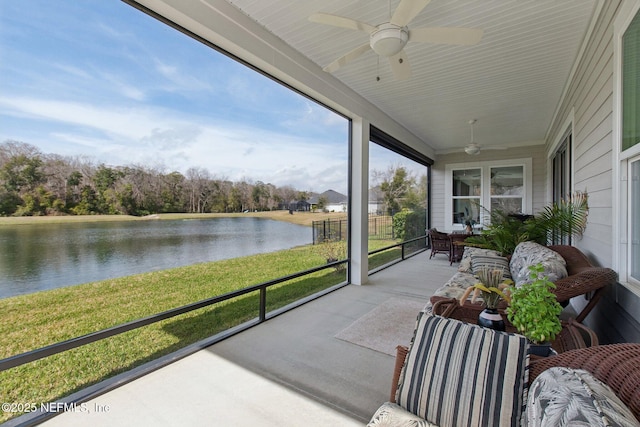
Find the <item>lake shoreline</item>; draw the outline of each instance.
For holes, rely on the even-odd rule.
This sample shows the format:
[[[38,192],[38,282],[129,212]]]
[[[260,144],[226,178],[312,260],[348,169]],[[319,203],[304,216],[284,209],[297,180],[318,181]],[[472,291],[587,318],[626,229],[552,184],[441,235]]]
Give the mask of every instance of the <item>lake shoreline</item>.
[[[0,358],[9,357],[54,343],[91,333],[198,301],[322,265],[326,262],[325,254],[316,246],[309,245],[274,252],[192,265],[18,296],[0,300],[0,312],[4,313],[0,327]],[[130,369],[257,317],[258,294],[240,296],[229,301],[175,317],[0,373],[0,398],[6,402],[51,402]],[[330,268],[274,286],[268,291],[267,310],[272,311],[346,280],[346,274]],[[369,263],[372,269],[400,258],[400,249],[396,248],[372,256]],[[371,242],[370,250],[386,247],[394,241],[376,240]],[[0,411],[0,424],[20,414]]]
[[[193,264],[274,251],[312,243],[313,239],[310,227],[294,223],[250,216],[221,217],[183,216],[179,218],[172,216],[165,219],[116,221],[111,217],[96,221],[66,221],[62,222],[34,221],[28,224],[0,227],[0,294],[2,298],[56,288]]]
[[[347,214],[343,212],[294,212],[291,214],[286,210],[240,213],[176,213],[154,214],[142,217],[138,217],[129,215],[80,215],[76,216],[72,215],[48,216],[14,217],[0,217],[0,226],[29,225],[34,224],[57,223],[70,223],[77,222],[81,223],[92,222],[144,221],[192,219],[211,219],[220,218],[251,217],[268,219],[287,222],[305,226],[311,226],[314,221],[320,221],[328,219],[346,219]]]

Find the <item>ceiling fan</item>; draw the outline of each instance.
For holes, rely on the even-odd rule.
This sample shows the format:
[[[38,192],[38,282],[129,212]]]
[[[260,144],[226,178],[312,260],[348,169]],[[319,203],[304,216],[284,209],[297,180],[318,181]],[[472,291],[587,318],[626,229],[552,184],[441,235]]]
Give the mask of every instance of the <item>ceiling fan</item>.
[[[345,17],[322,13],[311,14],[308,19],[312,22],[344,28],[362,31],[369,34],[369,42],[354,49],[326,66],[323,70],[327,72],[334,72],[371,49],[377,54],[388,58],[395,78],[399,80],[407,80],[411,75],[411,70],[404,48],[408,42],[418,42],[459,45],[473,45],[479,43],[484,33],[481,29],[445,27],[433,27],[413,29],[408,29],[407,25],[424,9],[431,0],[401,0],[390,20],[376,26]]]
[[[476,155],[480,154],[481,146],[475,142],[474,137],[473,129],[473,125],[477,122],[477,119],[472,119],[468,122],[471,127],[471,138],[470,142],[464,149],[465,152],[470,155]]]

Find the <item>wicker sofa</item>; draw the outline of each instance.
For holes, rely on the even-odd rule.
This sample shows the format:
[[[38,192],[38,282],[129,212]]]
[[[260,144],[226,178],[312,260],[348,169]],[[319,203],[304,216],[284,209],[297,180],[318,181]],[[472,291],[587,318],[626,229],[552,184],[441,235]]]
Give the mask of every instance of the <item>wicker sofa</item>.
[[[582,295],[589,295],[590,299],[586,306],[575,317],[576,322],[582,322],[600,299],[607,286],[615,282],[617,274],[613,269],[593,266],[583,252],[573,246],[564,245],[543,246],[533,242],[525,242],[518,245],[510,259],[501,256],[497,252],[483,249],[466,247],[458,270],[451,279],[435,292],[431,299],[431,303],[435,303],[440,300],[454,298],[459,299],[464,293],[467,288],[477,282],[473,271],[487,265],[494,266],[502,266],[517,285],[528,279],[528,266],[540,263],[544,266],[545,272],[557,287],[553,291],[562,305],[567,305],[570,299]]]
[[[527,369],[529,389],[528,393],[523,391],[522,413],[515,417],[512,425],[548,425],[552,426],[571,425],[621,425],[636,426],[640,425],[640,343],[602,345],[570,351],[556,356],[532,360]],[[406,409],[403,402],[398,400],[403,383],[410,382],[411,370],[406,365],[409,354],[409,347],[398,346],[389,402],[383,404],[372,418],[368,426],[415,426],[426,427],[438,425]],[[615,395],[609,398],[623,407],[614,408],[606,399],[589,390],[589,396],[580,403],[587,406],[596,401],[598,419],[586,421],[573,418],[567,408],[574,404],[581,396],[571,395],[569,385],[554,388],[551,402],[543,396],[545,384],[543,379],[546,374],[555,378],[559,377],[556,370],[560,368],[595,378],[599,384],[604,384],[608,391]],[[562,413],[562,417],[549,420],[543,417],[546,407],[542,407],[540,401],[554,412]],[[587,388],[581,380],[578,385],[580,390]],[[509,425],[493,421],[490,425]],[[605,416],[598,411],[609,411]],[[622,414],[620,418],[615,417]]]
[[[545,272],[556,285],[555,293],[559,302],[566,304],[573,297],[590,293],[589,303],[568,326],[580,331],[580,324],[599,300],[605,288],[616,280],[617,274],[611,269],[593,266],[585,255],[575,247],[564,245],[544,247],[528,241],[518,247],[510,259],[502,258],[496,253],[473,249],[465,251],[459,270],[431,299],[431,304],[420,314],[410,348],[398,346],[390,398],[372,417],[369,426],[408,426],[511,425],[607,425],[640,426],[640,344],[597,345],[597,336],[592,335],[574,347],[574,343],[563,343],[565,348],[592,347],[569,351],[548,358],[531,360],[528,352],[529,344],[523,336],[480,328],[471,321],[483,306],[468,302],[462,307],[455,305],[464,314],[461,320],[438,315],[440,307],[452,307],[452,298],[460,298],[468,286],[477,282],[472,271],[488,264],[494,266],[502,265],[517,285],[527,279],[528,266],[542,262]],[[573,339],[579,334],[569,334],[559,339]],[[567,402],[569,409],[558,402]],[[574,399],[582,399],[577,406]]]

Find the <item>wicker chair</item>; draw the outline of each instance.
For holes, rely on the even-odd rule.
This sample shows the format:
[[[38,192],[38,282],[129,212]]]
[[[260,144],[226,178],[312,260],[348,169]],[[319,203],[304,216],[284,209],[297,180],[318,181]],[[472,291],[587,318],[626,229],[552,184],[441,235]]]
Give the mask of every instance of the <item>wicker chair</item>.
[[[451,255],[451,242],[447,233],[440,232],[436,228],[432,228],[428,230],[431,243],[431,249],[430,260],[436,253],[443,253],[450,257]]]
[[[559,254],[565,259],[567,268],[568,277],[555,281],[556,289],[552,290],[556,294],[557,300],[561,303],[567,302],[572,298],[581,295],[592,294],[588,304],[584,308],[576,317],[576,322],[582,322],[597,303],[603,294],[607,285],[614,283],[617,279],[617,273],[612,269],[593,266],[585,255],[578,249],[569,245],[552,245],[548,247]]]
[[[569,351],[556,356],[533,360],[530,364],[529,371],[529,379],[530,383],[545,370],[557,366],[587,370],[601,381],[608,385],[640,421],[640,344],[619,344],[603,345]],[[395,403],[395,396],[402,369],[409,349],[404,346],[398,346],[397,351],[390,396],[390,401]]]
[[[553,357],[538,359],[531,362],[529,372],[529,381],[531,382],[546,369],[557,366],[575,369],[584,369],[609,386],[622,401],[626,404],[640,422],[640,343],[624,343],[598,346],[566,352]]]

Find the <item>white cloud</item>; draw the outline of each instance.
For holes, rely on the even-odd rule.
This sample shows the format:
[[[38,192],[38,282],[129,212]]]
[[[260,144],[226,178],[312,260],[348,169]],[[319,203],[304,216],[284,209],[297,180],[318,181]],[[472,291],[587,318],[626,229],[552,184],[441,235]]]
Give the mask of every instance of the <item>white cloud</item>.
[[[79,79],[87,80],[91,78],[90,74],[85,70],[79,67],[67,64],[61,63],[56,63],[54,64],[50,64],[52,68],[57,69],[61,71],[66,74],[68,74],[75,78],[81,78]]]
[[[324,191],[330,187],[340,191],[346,191],[347,146],[339,141],[320,141],[312,135],[302,137],[255,127],[248,123],[218,122],[197,116],[190,116],[156,107],[126,109],[33,98],[12,98],[0,97],[0,106],[4,114],[30,118],[36,123],[55,123],[69,126],[67,131],[51,132],[50,147],[66,147],[55,154],[72,155],[90,155],[100,162],[113,165],[140,164],[164,164],[170,169],[184,173],[189,167],[201,167],[218,176],[225,176],[232,180],[240,180],[247,177],[280,186],[291,185],[302,190]]]
[[[124,138],[133,138],[138,139],[144,136],[147,129],[152,128],[152,124],[145,110],[141,109],[132,110],[124,109],[111,109],[90,104],[24,97],[0,97],[0,106],[6,109],[5,114],[27,117],[37,120],[59,122],[87,127],[102,131],[106,134],[117,135]]]
[[[123,97],[128,99],[132,99],[136,101],[143,101],[147,98],[145,92],[139,87],[127,82],[127,79],[112,72],[100,72],[96,84],[103,83],[110,83],[109,88]]]
[[[291,186],[303,190],[323,191],[330,188],[346,193],[348,123],[340,116],[158,22],[120,2],[95,2],[90,8],[83,2],[43,2],[16,5],[10,2],[1,3],[16,19],[6,20],[0,13],[0,34],[12,33],[11,45],[0,46],[8,57],[0,65],[4,79],[0,84],[0,136],[33,144],[48,153],[88,156],[107,165],[164,165],[169,169],[184,172],[191,167],[205,168],[213,175],[234,180],[249,179]]]
[[[209,92],[213,90],[212,84],[196,77],[189,71],[176,64],[170,64],[157,58],[153,58],[154,67],[156,72],[170,84],[160,83],[163,90],[171,92],[191,92],[195,91],[202,92],[202,91]]]

